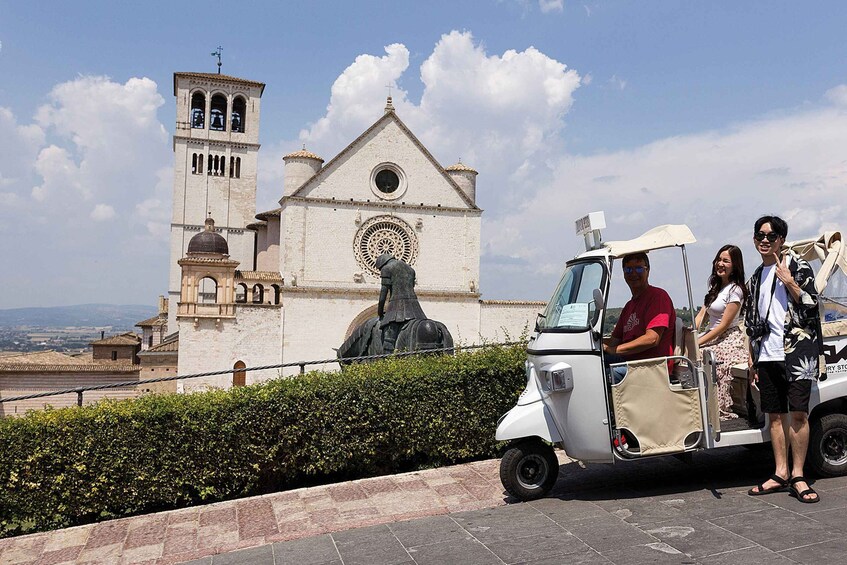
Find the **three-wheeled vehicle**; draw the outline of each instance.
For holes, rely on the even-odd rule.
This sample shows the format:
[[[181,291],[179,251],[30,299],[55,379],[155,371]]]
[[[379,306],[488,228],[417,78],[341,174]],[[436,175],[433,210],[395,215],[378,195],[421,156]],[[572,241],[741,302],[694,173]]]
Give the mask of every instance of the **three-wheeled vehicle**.
[[[511,442],[501,461],[500,476],[506,490],[521,501],[543,497],[556,482],[559,468],[554,446],[563,449],[570,458],[586,463],[614,464],[648,457],[687,454],[707,449],[764,443],[770,440],[766,417],[759,412],[756,388],[747,386],[746,364],[733,367],[733,408],[742,418],[723,421],[719,419],[715,364],[711,351],[699,349],[694,328],[676,321],[674,356],[628,362],[625,379],[614,385],[603,359],[602,336],[613,328],[604,326],[610,284],[625,284],[612,276],[613,264],[627,254],[673,248],[680,249],[690,312],[695,314],[686,248],[697,241],[686,225],[661,225],[632,240],[603,242],[599,231],[606,226],[602,212],[594,212],[577,221],[577,234],[585,237],[586,251],[567,263],[563,276],[528,342],[526,368],[527,383],[515,406],[498,420],[496,439]],[[786,244],[787,251],[810,261],[817,274],[815,283],[821,298],[827,377],[813,385],[810,406],[811,436],[808,461],[817,473],[826,476],[847,474],[847,298],[847,249],[836,231],[820,237]]]

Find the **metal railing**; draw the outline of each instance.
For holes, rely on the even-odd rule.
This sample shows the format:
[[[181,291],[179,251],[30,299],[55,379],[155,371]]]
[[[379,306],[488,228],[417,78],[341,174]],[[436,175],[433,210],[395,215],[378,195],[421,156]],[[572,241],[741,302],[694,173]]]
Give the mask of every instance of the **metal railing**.
[[[523,345],[525,341],[517,341],[444,348],[397,352],[388,354],[352,357],[341,359],[337,358],[309,361],[304,361],[267,365],[237,369],[232,369],[156,378],[71,388],[4,398],[0,397],[0,404],[9,402],[27,400],[69,394],[77,394],[77,405],[82,406],[84,392],[118,388],[135,387],[146,384],[221,375],[231,374],[244,372],[292,367],[299,367],[301,374],[305,373],[306,366],[338,363],[343,366],[350,363],[388,358],[400,358],[415,355],[438,353],[452,353],[464,350],[482,349],[488,347]]]

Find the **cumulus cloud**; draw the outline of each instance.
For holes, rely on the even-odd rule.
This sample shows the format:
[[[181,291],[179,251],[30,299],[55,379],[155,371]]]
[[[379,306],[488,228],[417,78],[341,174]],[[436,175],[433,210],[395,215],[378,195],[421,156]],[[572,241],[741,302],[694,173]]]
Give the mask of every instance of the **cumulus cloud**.
[[[115,216],[115,211],[113,207],[109,205],[105,204],[97,204],[94,208],[90,214],[91,219],[98,221],[105,221],[113,219]]]
[[[331,157],[380,117],[386,94],[385,84],[398,85],[393,97],[397,113],[445,166],[459,159],[486,173],[480,183],[498,183],[497,179],[512,179],[515,184],[501,183],[480,194],[482,206],[517,197],[513,188],[537,185],[551,171],[544,163],[563,148],[560,133],[564,125],[564,117],[572,106],[574,93],[580,85],[580,75],[531,46],[522,51],[508,50],[500,54],[489,54],[483,44],[476,41],[470,32],[454,31],[442,36],[419,69],[424,88],[419,104],[410,100],[401,85],[409,64],[409,51],[399,44],[387,45],[384,56],[360,55],[335,81],[326,114],[309,128],[301,131],[300,140],[326,157]]]
[[[126,249],[140,250],[132,243],[138,236],[157,232],[170,207],[171,186],[163,187],[171,179],[172,156],[166,131],[156,114],[164,102],[155,82],[146,78],[132,78],[121,84],[104,77],[81,76],[55,86],[47,96],[47,102],[38,108],[31,124],[21,124],[10,108],[0,109],[0,232],[26,234],[27,249],[11,244],[9,238],[0,238],[0,254],[13,260],[23,272],[40,272],[38,280],[17,279],[6,282],[8,289],[5,298],[9,306],[19,306],[14,297],[43,296],[45,305],[89,301],[94,297],[115,302],[127,302],[126,292],[136,289],[141,294],[152,296],[165,285],[167,247],[162,247],[162,273],[152,270],[137,273],[130,283],[119,281],[120,275],[137,269]],[[60,295],[52,291],[61,280],[66,291]],[[120,225],[108,220],[121,219]]]
[[[757,263],[750,241],[751,225],[759,213],[779,213],[789,222],[790,238],[808,237],[836,226],[844,216],[843,192],[847,179],[847,163],[841,150],[847,143],[847,112],[835,104],[773,118],[747,121],[727,129],[658,140],[629,150],[585,156],[573,155],[558,159],[552,181],[527,200],[514,213],[487,221],[482,239],[501,255],[523,257],[539,277],[526,272],[527,280],[542,280],[548,293],[555,283],[554,277],[544,277],[543,273],[559,271],[565,260],[580,252],[581,241],[572,235],[573,219],[595,210],[605,210],[608,224],[606,239],[628,239],[662,223],[686,223],[701,241],[690,250],[697,295],[716,247],[724,243],[735,243],[744,249],[751,267]],[[678,300],[684,297],[681,278],[653,269],[654,282],[673,288]],[[509,269],[484,259],[484,272],[490,276]]]
[[[563,0],[539,0],[539,7],[542,13],[559,12],[561,13],[563,10]]]

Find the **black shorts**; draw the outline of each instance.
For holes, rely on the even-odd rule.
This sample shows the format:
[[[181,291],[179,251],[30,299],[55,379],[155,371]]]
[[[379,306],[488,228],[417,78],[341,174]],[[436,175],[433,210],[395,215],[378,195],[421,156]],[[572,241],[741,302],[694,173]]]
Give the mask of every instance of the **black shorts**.
[[[790,381],[786,380],[785,363],[777,361],[763,361],[756,365],[758,376],[758,386],[760,393],[762,412],[767,413],[808,412],[812,380],[800,380]]]

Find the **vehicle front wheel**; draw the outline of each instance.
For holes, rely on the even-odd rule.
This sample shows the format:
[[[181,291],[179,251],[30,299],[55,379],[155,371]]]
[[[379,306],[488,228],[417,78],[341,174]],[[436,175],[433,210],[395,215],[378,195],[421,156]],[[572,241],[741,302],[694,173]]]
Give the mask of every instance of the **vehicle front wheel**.
[[[558,477],[559,465],[553,447],[538,440],[527,440],[519,443],[508,449],[501,460],[500,471],[500,476],[502,484],[509,494],[522,501],[534,500],[544,496],[552,489]]]
[[[814,470],[820,475],[826,477],[840,476],[847,474],[847,415],[838,413],[827,415],[814,419],[810,424],[809,460]]]

